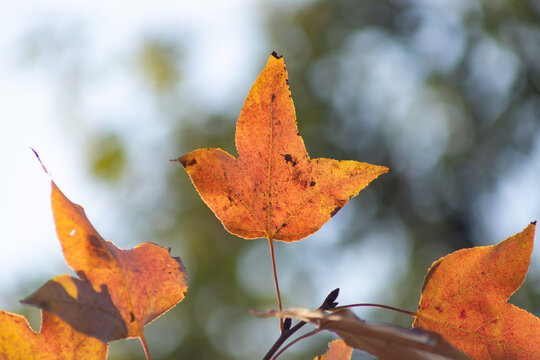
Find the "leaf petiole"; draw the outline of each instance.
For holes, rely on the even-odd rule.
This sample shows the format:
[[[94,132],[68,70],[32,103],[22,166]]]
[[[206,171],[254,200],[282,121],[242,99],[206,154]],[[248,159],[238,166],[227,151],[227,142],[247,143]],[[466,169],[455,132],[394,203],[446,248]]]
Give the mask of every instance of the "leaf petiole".
[[[329,310],[331,312],[337,311],[341,309],[345,309],[355,307],[376,307],[394,311],[408,315],[417,319],[418,315],[416,312],[412,312],[394,307],[380,304],[370,303],[357,303],[359,304],[342,305],[344,306],[335,307]]]
[[[151,358],[148,346],[146,341],[144,335],[138,338],[140,339],[140,340],[144,350],[145,354],[147,360],[151,360]]]
[[[282,305],[277,274],[275,258],[275,254],[274,249],[272,236],[268,238],[270,248],[273,273],[276,290],[277,299],[278,303],[278,307],[280,312],[282,311]],[[280,318],[280,330],[282,333],[284,329],[283,326],[283,320],[284,319]]]

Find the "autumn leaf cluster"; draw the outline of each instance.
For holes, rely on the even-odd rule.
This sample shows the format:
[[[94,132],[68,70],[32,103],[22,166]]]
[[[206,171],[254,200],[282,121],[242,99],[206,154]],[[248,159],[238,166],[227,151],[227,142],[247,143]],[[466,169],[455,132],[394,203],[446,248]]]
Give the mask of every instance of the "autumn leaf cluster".
[[[284,59],[273,53],[250,90],[238,120],[236,130],[237,158],[220,149],[199,149],[178,158],[202,199],[230,233],[246,239],[266,238],[270,246],[279,310],[256,314],[262,317],[276,316],[281,319],[281,336],[262,359],[275,359],[283,343],[301,327],[309,323],[316,327],[309,335],[324,331],[334,332],[340,339],[329,343],[329,351],[316,360],[349,360],[354,347],[383,359],[540,359],[540,320],[533,315],[508,303],[508,299],[521,285],[528,270],[534,240],[535,224],[531,223],[521,232],[496,245],[459,250],[434,262],[427,272],[417,312],[406,312],[415,319],[410,330],[387,324],[371,323],[357,317],[350,309],[355,306],[337,306],[337,291],[331,293],[319,309],[293,308],[282,310],[273,249],[274,241],[298,241],[314,233],[372,181],[390,170],[386,167],[359,162],[309,157],[298,129]],[[144,335],[144,326],[163,314],[184,299],[188,288],[186,271],[179,257],[170,256],[170,250],[147,242],[128,250],[119,249],[111,242],[103,239],[88,220],[82,207],[70,201],[52,181],[52,206],[57,233],[65,259],[78,276],[60,275],[52,279],[21,302],[42,309],[42,325],[39,333],[34,332],[22,316],[0,311],[0,359],[106,359],[108,342],[129,337],[139,337],[149,360],[150,355]]]

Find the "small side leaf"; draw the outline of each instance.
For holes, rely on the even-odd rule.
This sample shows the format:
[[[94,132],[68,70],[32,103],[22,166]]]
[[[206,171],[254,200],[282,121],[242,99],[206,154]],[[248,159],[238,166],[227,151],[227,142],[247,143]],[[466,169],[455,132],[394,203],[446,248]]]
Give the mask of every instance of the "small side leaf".
[[[140,337],[144,344],[143,327],[170,309],[183,299],[187,290],[187,275],[180,258],[170,256],[170,250],[151,243],[143,243],[130,250],[119,249],[111,242],[103,239],[88,220],[82,207],[70,201],[53,182],[52,187],[52,204],[57,233],[66,261],[79,276],[81,280],[64,275],[51,280],[36,292],[23,301],[54,313],[66,321],[76,329],[106,342],[126,337]]]

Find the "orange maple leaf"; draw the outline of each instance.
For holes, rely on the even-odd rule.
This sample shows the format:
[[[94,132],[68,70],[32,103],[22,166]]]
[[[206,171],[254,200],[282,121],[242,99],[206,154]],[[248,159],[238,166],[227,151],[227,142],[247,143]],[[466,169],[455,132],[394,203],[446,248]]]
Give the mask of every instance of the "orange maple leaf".
[[[351,356],[352,356],[353,348],[348,346],[343,339],[339,339],[333,341],[329,343],[329,348],[327,352],[319,357],[315,357],[315,360],[350,360]]]
[[[533,244],[535,224],[530,224],[525,230],[496,245],[459,250],[433,263],[426,276],[419,305],[418,316],[413,325],[438,332],[456,347],[475,359],[525,359],[540,358],[540,319],[506,301],[521,285],[528,270]]]
[[[77,273],[81,279],[77,279],[67,275],[61,275],[51,280],[23,301],[51,312],[61,317],[77,330],[96,337],[104,342],[127,337],[140,337],[147,351],[143,330],[144,326],[171,308],[183,299],[187,290],[187,277],[185,269],[179,258],[170,256],[169,250],[151,243],[143,243],[130,250],[119,249],[111,242],[103,239],[88,220],[82,207],[71,202],[52,181],[52,205],[57,232],[66,261]]]
[[[290,242],[299,240],[315,232],[375,178],[389,170],[385,167],[351,161],[340,161],[324,158],[310,159],[302,139],[298,132],[294,107],[289,88],[284,60],[274,53],[270,57],[265,67],[255,82],[248,95],[238,120],[236,130],[236,146],[240,157],[236,158],[221,149],[199,149],[177,159],[185,168],[202,199],[212,210],[229,232],[247,239],[266,238]]]
[[[34,332],[30,327],[27,320],[23,316],[0,310],[0,360],[7,360],[31,359],[38,360],[59,360],[63,359],[84,360],[96,360],[107,359],[107,345],[94,338],[77,332],[61,319],[55,315],[42,311],[42,325],[39,333]]]

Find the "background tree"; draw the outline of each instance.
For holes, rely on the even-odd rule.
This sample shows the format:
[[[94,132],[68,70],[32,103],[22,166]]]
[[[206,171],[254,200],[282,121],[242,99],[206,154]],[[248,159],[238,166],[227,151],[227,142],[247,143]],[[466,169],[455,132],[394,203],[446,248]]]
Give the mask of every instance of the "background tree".
[[[540,59],[540,11],[534,1],[473,3],[466,1],[455,2],[323,0],[279,3],[259,2],[257,13],[265,26],[268,41],[256,46],[258,63],[248,64],[245,77],[227,106],[204,107],[192,99],[193,84],[186,80],[186,35],[164,28],[138,36],[133,47],[97,67],[92,58],[92,45],[85,37],[85,26],[77,23],[59,30],[50,24],[37,26],[19,41],[18,52],[23,67],[37,67],[50,73],[57,83],[59,122],[77,159],[82,160],[95,181],[96,196],[107,198],[107,215],[114,224],[114,235],[104,236],[121,244],[151,241],[173,248],[173,255],[182,257],[188,272],[190,289],[181,306],[148,327],[148,341],[156,359],[253,359],[261,356],[278,335],[277,322],[252,318],[246,310],[276,307],[268,250],[265,242],[242,241],[227,233],[197,195],[182,167],[168,161],[201,146],[220,147],[233,154],[234,124],[251,83],[273,49],[285,56],[299,125],[310,156],[350,159],[388,166],[392,171],[361,193],[316,235],[298,244],[277,247],[277,263],[285,305],[318,306],[330,289],[342,287],[341,302],[379,302],[415,311],[424,273],[433,261],[455,249],[493,243],[519,231],[540,212],[534,199],[539,190],[524,186],[531,193],[520,201],[509,199],[503,212],[497,205],[505,188],[527,177],[532,184],[539,175],[540,73],[536,59]],[[119,98],[113,90],[109,107],[95,110],[86,92],[107,76],[129,79],[128,86],[134,92]],[[537,265],[513,302],[539,316],[540,312],[539,270]],[[304,359],[324,352],[327,343],[320,338],[290,350],[289,359]],[[142,358],[138,342],[112,344],[111,359]],[[410,325],[410,319],[379,311],[363,314],[371,319]],[[143,99],[129,104],[129,111],[117,111],[126,98]],[[215,62],[228,54],[218,51]],[[300,253],[311,262],[297,260]],[[20,299],[29,293],[21,289]]]

